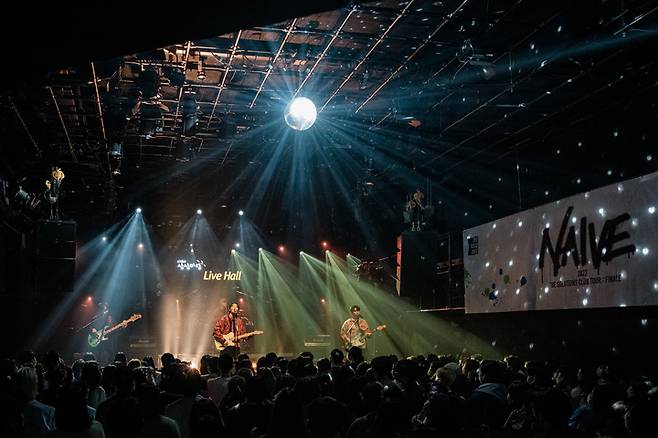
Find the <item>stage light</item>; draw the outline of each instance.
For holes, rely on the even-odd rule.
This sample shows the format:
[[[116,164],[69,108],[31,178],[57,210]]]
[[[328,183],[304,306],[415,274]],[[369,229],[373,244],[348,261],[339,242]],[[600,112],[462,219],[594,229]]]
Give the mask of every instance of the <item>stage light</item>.
[[[284,251],[285,253],[285,247],[282,245],[281,244],[278,248],[279,252],[283,253]]]
[[[139,206],[136,210],[136,213],[140,214],[141,212],[142,214],[142,210]]]
[[[92,296],[88,296],[87,299],[88,302],[91,302],[92,300]]]
[[[321,243],[323,248],[327,248],[328,246],[328,242],[326,241],[324,241]]]
[[[197,209],[197,215],[201,215],[202,214],[202,210],[201,209]]]
[[[240,248],[240,243],[235,243],[235,248]]]
[[[138,245],[138,249],[140,249],[140,250],[144,248],[144,247],[143,243],[139,243]]]
[[[232,254],[235,254],[236,252],[235,248],[234,250],[233,248],[231,251]]]
[[[107,237],[105,236],[103,236],[102,239],[103,242],[106,242],[107,241]]]
[[[302,131],[310,128],[315,123],[317,116],[317,111],[315,106],[312,101],[304,97],[297,97],[286,107],[284,116],[285,120],[289,127],[295,130]]]
[[[239,210],[238,214],[239,216],[243,216],[244,214],[243,210]]]
[[[326,304],[324,303],[326,302],[324,298],[322,298],[321,301],[322,304]]]

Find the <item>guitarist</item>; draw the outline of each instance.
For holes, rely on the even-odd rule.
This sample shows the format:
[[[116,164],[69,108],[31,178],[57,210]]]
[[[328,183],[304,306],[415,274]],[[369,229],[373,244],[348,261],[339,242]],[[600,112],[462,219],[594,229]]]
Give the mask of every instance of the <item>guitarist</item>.
[[[341,325],[340,336],[348,350],[353,346],[357,346],[363,349],[366,349],[366,338],[372,334],[365,319],[361,318],[360,309],[359,305],[354,305],[350,308],[351,316]]]
[[[225,346],[227,342],[223,336],[233,333],[233,338],[236,339],[247,332],[242,318],[239,317],[239,305],[236,303],[232,303],[228,309],[228,313],[217,320],[213,333],[214,340]],[[229,354],[235,359],[239,353],[240,345],[239,341],[237,341],[234,346],[228,346],[224,351]]]
[[[94,318],[95,327],[92,327],[91,332],[95,337],[103,330],[113,326],[113,319],[109,311],[108,303],[102,302],[98,304],[99,311]],[[110,362],[117,350],[116,345],[116,337],[106,337],[104,336],[100,339],[108,342],[101,342],[97,347],[97,356],[100,364],[106,364]]]

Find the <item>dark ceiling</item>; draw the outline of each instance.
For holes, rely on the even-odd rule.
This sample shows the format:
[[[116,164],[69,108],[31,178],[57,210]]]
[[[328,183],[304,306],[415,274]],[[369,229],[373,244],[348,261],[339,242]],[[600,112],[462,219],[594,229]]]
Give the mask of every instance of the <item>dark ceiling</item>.
[[[3,160],[0,175],[9,181],[27,177],[23,184],[37,192],[51,165],[60,165],[67,172],[64,214],[92,227],[111,221],[138,204],[147,206],[152,224],[162,227],[183,222],[200,206],[218,227],[229,226],[237,209],[243,208],[272,243],[293,239],[301,246],[320,236],[372,253],[386,253],[401,225],[401,209],[407,192],[422,186],[436,207],[435,224],[441,231],[458,230],[575,193],[656,170],[658,159],[658,1],[439,1],[413,0],[349,3],[337,1],[280,3],[243,1],[222,11],[199,7],[185,14],[116,11],[104,16],[80,9],[65,32],[48,34],[64,13],[25,27],[23,33],[35,32],[43,42],[33,53],[15,50],[14,65],[3,74],[6,84],[2,99]],[[311,98],[319,109],[318,123],[307,132],[289,131],[282,118],[283,108],[295,94]],[[108,155],[120,147],[121,159]]]

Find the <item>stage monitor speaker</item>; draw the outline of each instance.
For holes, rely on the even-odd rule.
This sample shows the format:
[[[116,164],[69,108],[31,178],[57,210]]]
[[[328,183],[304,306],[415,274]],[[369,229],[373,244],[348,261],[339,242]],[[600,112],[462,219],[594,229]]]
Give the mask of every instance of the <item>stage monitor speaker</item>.
[[[76,223],[72,221],[44,221],[39,223],[36,241],[36,250],[35,277],[37,291],[45,293],[65,293],[73,291],[75,273],[76,251]]]

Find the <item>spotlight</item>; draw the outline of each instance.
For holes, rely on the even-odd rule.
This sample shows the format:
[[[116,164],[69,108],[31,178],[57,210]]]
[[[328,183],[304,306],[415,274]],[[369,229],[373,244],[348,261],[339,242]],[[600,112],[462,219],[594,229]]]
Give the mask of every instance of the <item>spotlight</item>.
[[[138,245],[138,249],[140,249],[140,250],[144,248],[144,247],[143,243],[139,243]]]
[[[88,296],[87,299],[88,302],[91,302],[92,300],[92,296]]]
[[[279,252],[283,253],[284,251],[285,253],[285,247],[282,245],[281,244],[278,248]]]
[[[297,97],[286,107],[284,115],[285,120],[289,127],[295,130],[302,131],[310,128],[314,124],[317,117],[317,111],[315,106],[312,101],[304,97]]]
[[[235,248],[240,248],[240,243],[235,243]]]
[[[326,304],[324,303],[326,302],[324,298],[322,298],[321,301],[322,304]]]
[[[300,251],[299,254],[302,255],[305,253],[302,251]]]
[[[140,214],[141,212],[142,214],[142,210],[139,206],[136,210],[136,213]]]
[[[107,241],[107,237],[105,236],[103,236],[102,239],[103,242],[106,242]]]
[[[231,251],[232,254],[235,254],[236,252],[235,248],[234,250],[233,248]]]
[[[244,211],[243,210],[239,210],[238,214],[239,216],[243,216],[244,215]]]
[[[327,241],[323,241],[321,244],[323,248],[327,248],[328,247],[328,243]]]
[[[196,215],[200,215],[202,214],[202,210],[201,209],[197,209],[196,213],[198,214]]]

